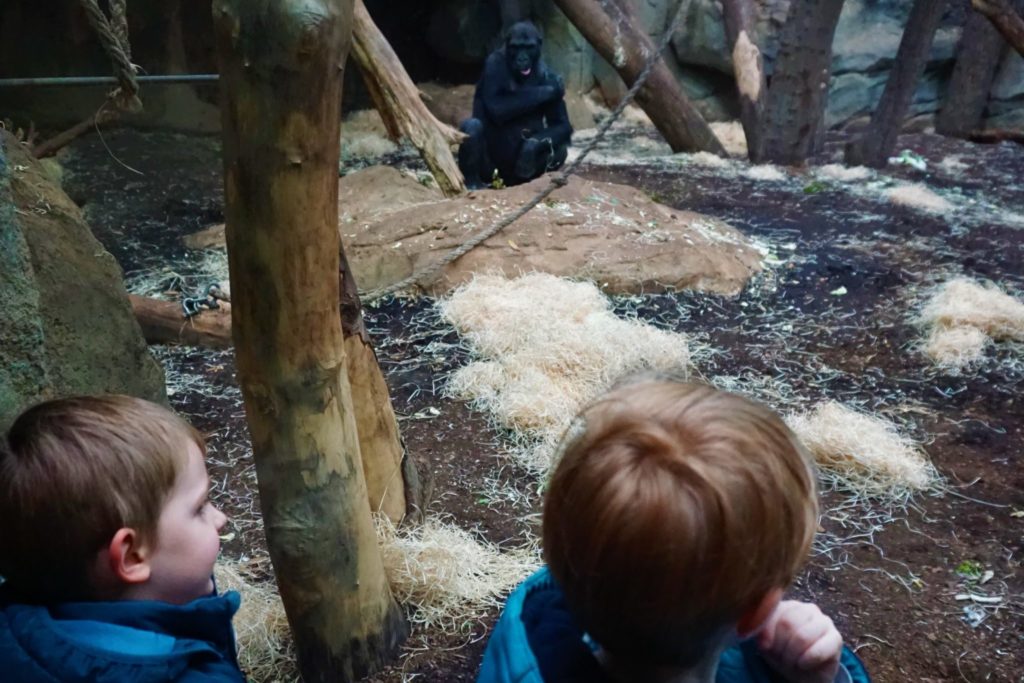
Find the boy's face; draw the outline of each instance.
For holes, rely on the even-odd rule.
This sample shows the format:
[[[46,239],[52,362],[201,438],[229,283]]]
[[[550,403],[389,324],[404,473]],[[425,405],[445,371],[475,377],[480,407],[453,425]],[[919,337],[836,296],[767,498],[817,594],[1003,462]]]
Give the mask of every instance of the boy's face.
[[[220,547],[220,531],[227,520],[226,516],[208,500],[209,479],[203,457],[198,445],[190,440],[188,444],[188,460],[169,493],[158,520],[155,539],[150,555],[151,574],[146,586],[146,598],[182,604],[207,595],[213,590],[212,572]]]

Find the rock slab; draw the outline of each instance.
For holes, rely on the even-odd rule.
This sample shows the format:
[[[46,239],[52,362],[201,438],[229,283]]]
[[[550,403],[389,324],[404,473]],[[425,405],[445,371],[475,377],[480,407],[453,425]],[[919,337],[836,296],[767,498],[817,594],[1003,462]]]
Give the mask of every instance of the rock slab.
[[[92,235],[79,210],[19,141],[0,130],[0,430],[5,429],[18,412],[36,401],[58,396],[87,393],[126,393],[166,403],[163,371],[148,350],[130,306],[119,266]]]

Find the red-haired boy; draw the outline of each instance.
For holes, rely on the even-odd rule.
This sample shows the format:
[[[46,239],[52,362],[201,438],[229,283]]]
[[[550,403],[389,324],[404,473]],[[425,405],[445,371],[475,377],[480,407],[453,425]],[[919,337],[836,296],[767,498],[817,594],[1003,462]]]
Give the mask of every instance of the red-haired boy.
[[[514,591],[488,645],[477,683],[556,683],[581,682],[708,683],[869,681],[857,657],[845,647],[831,620],[812,604],[783,599],[783,594],[805,562],[818,523],[814,472],[800,443],[775,413],[752,401],[705,386],[648,378],[621,385],[584,410],[566,442],[546,494],[543,516],[543,545],[547,566]]]

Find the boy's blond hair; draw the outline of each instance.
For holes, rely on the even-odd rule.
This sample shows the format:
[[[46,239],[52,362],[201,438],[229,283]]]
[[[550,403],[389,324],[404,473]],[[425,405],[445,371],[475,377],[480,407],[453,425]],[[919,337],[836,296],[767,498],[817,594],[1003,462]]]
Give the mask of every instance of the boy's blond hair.
[[[581,412],[581,432],[569,438],[546,495],[543,519],[544,556],[580,624],[619,664],[641,670],[646,667],[692,667],[739,621],[773,590],[788,586],[805,560],[817,526],[817,506],[813,472],[802,446],[776,414],[753,401],[705,386],[648,378],[620,386]]]
[[[205,454],[204,441],[197,431],[166,408],[134,397],[114,395],[98,397],[73,397],[44,402],[20,414],[0,444],[0,570],[19,599],[40,602],[92,599],[90,570],[99,552],[121,527],[134,528],[143,543],[153,541],[162,506],[188,456],[188,440],[194,441]]]

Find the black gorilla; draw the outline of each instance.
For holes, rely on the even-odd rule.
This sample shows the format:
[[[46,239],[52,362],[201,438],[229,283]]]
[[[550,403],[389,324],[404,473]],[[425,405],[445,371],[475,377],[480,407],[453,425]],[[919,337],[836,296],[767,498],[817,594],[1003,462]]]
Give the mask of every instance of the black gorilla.
[[[474,94],[473,117],[461,123],[461,130],[469,136],[459,149],[459,165],[471,190],[491,184],[495,168],[506,185],[515,185],[534,179],[548,170],[559,168],[565,161],[572,132],[564,100],[564,84],[559,76],[549,71],[541,58],[542,38],[533,24],[525,21],[514,24],[509,30],[504,46],[489,55]]]

